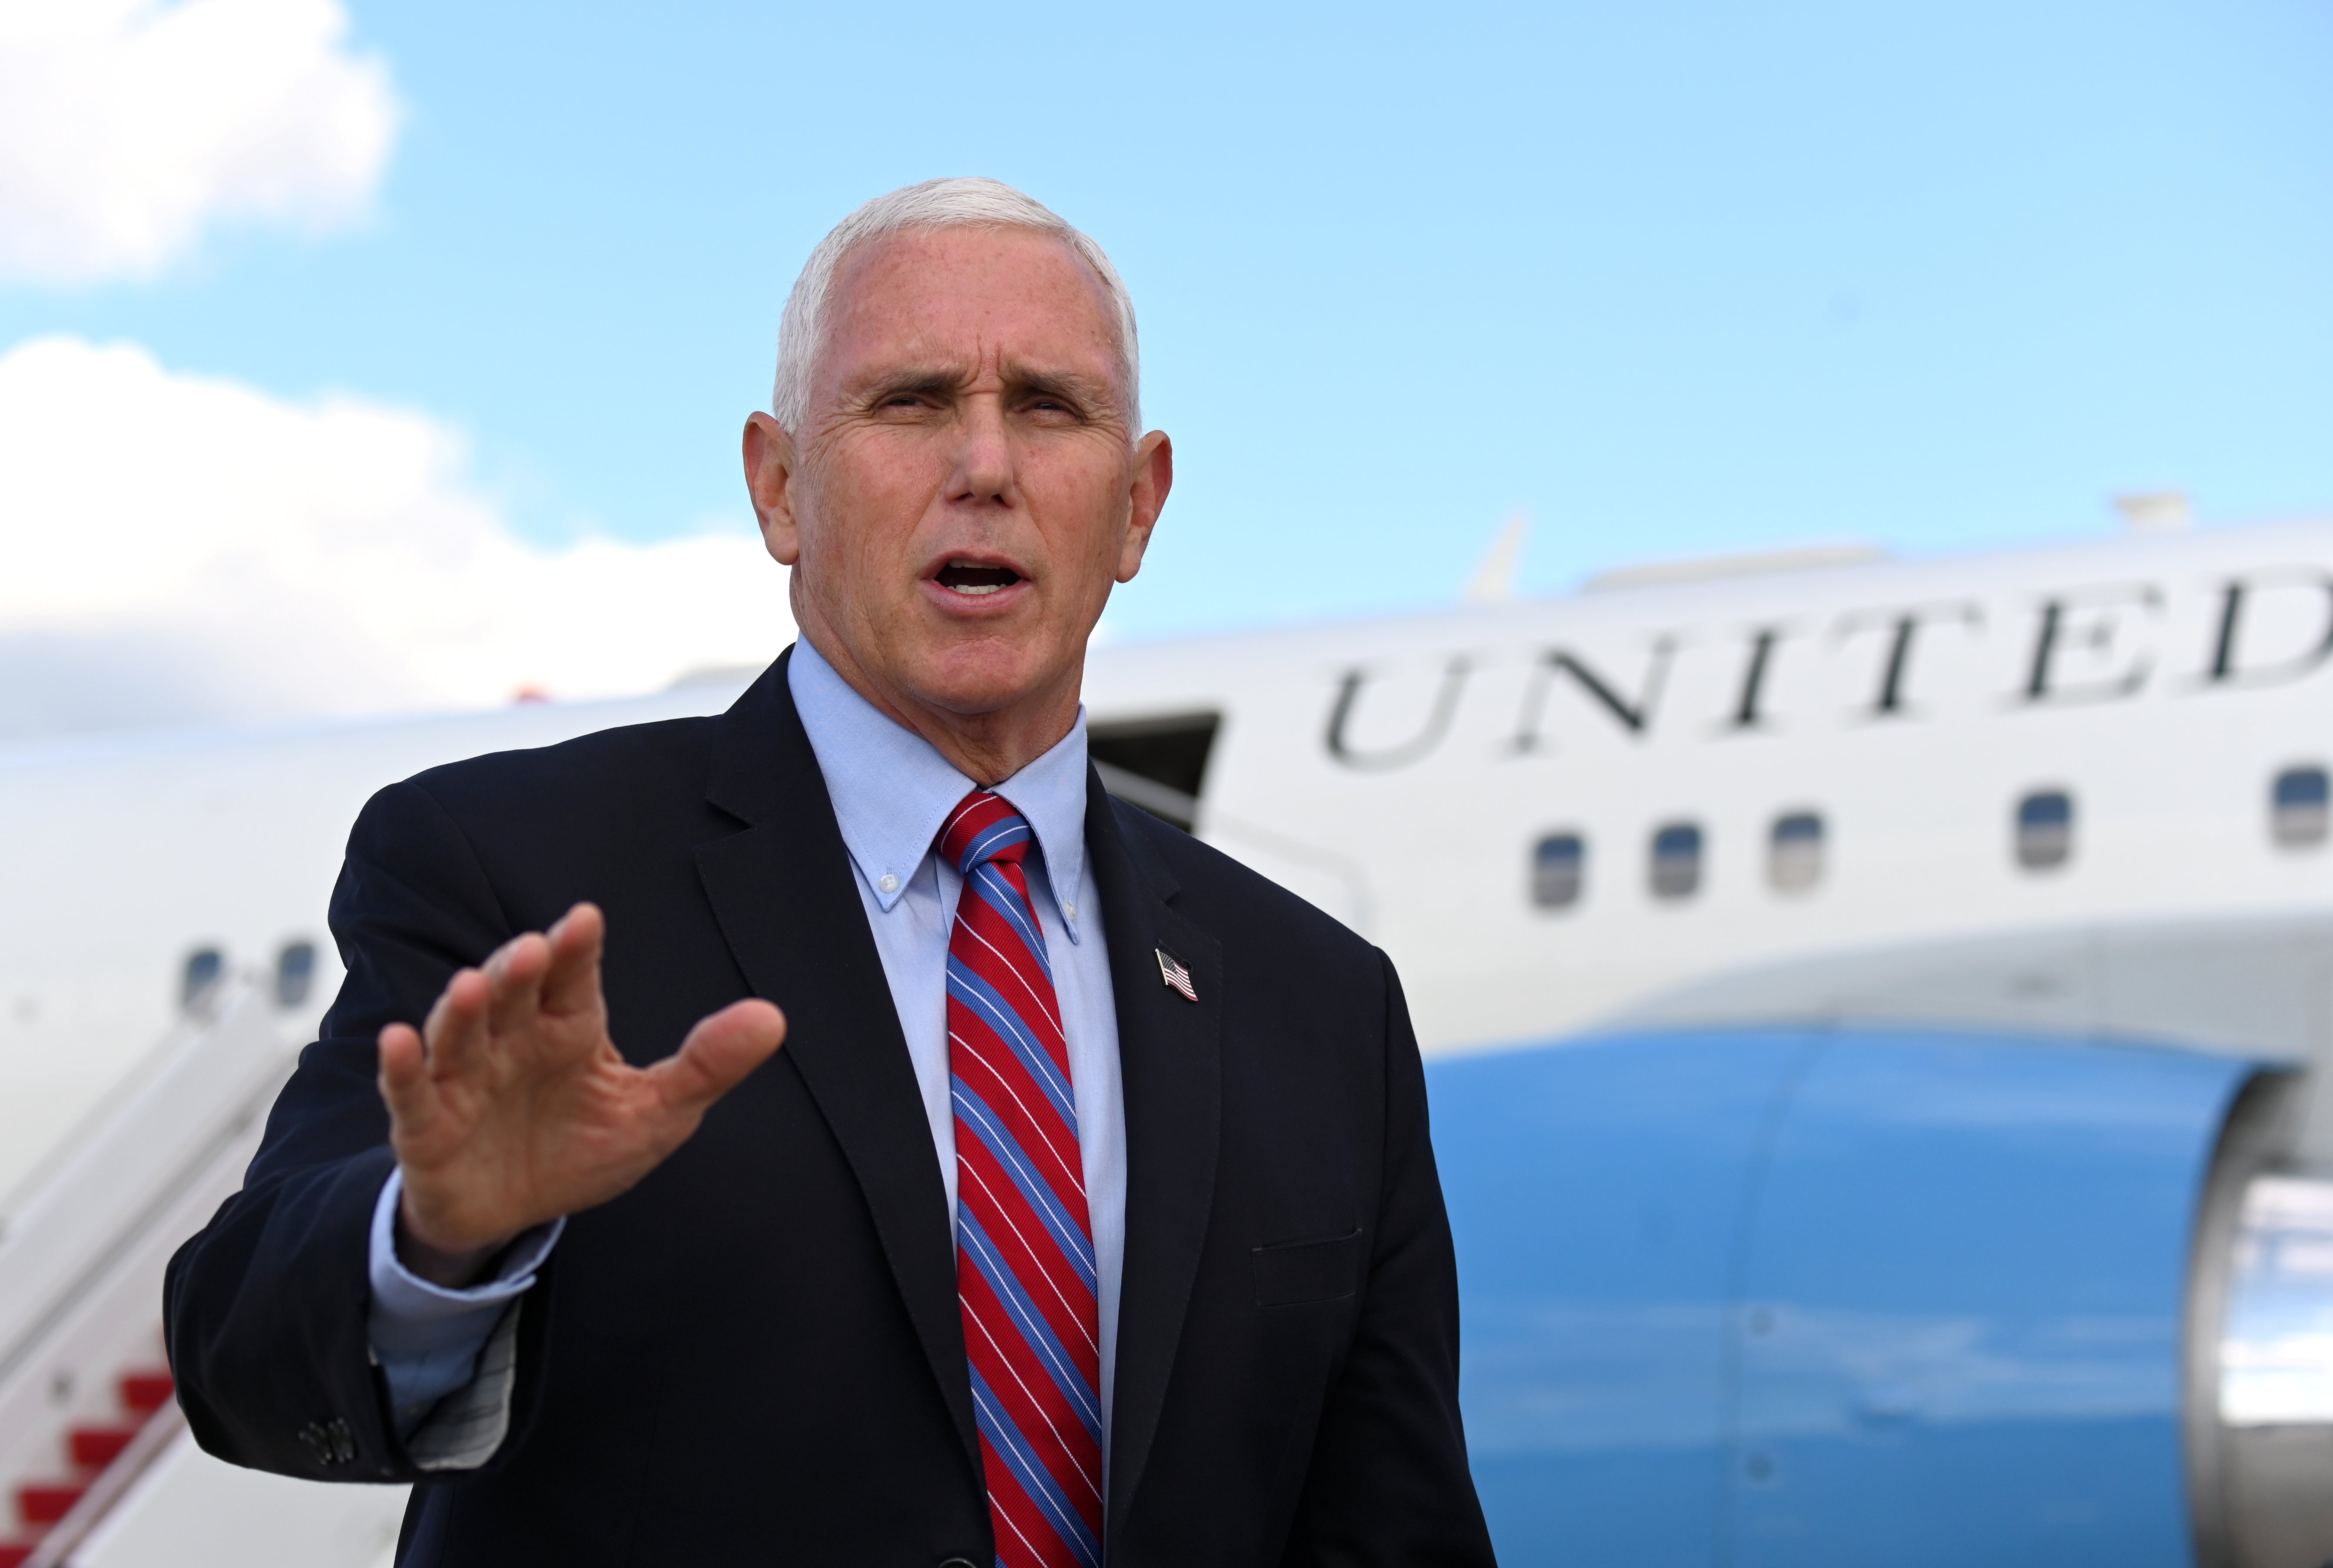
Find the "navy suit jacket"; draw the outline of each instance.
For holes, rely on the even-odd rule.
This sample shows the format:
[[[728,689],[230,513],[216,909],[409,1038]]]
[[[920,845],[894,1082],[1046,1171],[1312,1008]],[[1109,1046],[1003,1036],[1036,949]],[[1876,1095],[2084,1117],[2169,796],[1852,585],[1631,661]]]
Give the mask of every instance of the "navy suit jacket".
[[[244,1188],[171,1262],[165,1312],[179,1397],[201,1446],[231,1462],[319,1480],[414,1481],[400,1565],[850,1564],[994,1562],[956,1295],[950,1222],[923,1103],[822,778],[789,694],[782,657],[725,715],[625,728],[435,769],[376,794],[355,825],[331,915],[349,977],[274,1110]],[[1310,905],[1104,791],[1090,782],[1086,832],[1105,914],[1122,1060],[1128,1156],[1127,1227],[1105,1540],[1115,1568],[1200,1564],[1489,1564],[1493,1555],[1467,1468],[1458,1405],[1458,1317],[1452,1245],[1430,1145],[1421,1066],[1397,980],[1384,956]],[[480,1469],[422,1473],[402,1448],[366,1343],[368,1223],[392,1159],[374,1079],[377,1031],[422,1017],[455,970],[589,898],[609,918],[604,980],[613,1039],[637,1063],[670,1053],[696,1019],[749,994],[779,1003],[791,1022],[784,1048],[712,1109],[696,1135],[628,1194],[573,1218],[522,1311],[511,1430]],[[1197,1004],[1162,986],[1154,948],[1188,967]]]

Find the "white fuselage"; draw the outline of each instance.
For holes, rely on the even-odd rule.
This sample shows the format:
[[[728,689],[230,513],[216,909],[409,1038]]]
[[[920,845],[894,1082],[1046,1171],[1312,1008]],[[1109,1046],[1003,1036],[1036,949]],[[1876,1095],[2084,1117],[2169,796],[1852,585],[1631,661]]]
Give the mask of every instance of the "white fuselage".
[[[2319,842],[2282,848],[2271,836],[2271,783],[2281,771],[2333,765],[2333,523],[2154,537],[1963,561],[1872,564],[1644,588],[1205,645],[1130,649],[1094,661],[1089,703],[1096,716],[1217,706],[1228,716],[1204,794],[1201,832],[1331,907],[1396,957],[1429,1053],[1571,1032],[1694,979],[1810,955],[2069,926],[2333,910],[2333,860]],[[2069,854],[2056,868],[2021,867],[2013,831],[2021,799],[2058,792],[2072,803]],[[1670,824],[1698,827],[1704,858],[1692,894],[1656,897],[1649,865],[1654,834]],[[1820,819],[1820,866],[1810,886],[1778,888],[1770,871],[1774,823],[1787,814]],[[1528,896],[1535,844],[1575,834],[1584,849],[1577,901],[1542,909]]]

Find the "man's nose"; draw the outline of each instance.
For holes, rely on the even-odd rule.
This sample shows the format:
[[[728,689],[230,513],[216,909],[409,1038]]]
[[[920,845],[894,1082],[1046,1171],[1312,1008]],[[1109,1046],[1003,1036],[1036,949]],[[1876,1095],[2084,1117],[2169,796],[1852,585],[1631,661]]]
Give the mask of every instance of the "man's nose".
[[[1015,498],[1015,473],[1013,450],[1001,398],[977,394],[966,399],[962,419],[958,422],[959,441],[947,494],[952,500],[1012,505]]]

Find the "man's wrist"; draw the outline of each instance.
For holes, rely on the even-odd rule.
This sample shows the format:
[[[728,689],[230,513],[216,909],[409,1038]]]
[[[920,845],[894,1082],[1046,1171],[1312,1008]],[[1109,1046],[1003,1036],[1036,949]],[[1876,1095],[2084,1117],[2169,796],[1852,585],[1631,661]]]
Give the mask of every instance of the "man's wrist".
[[[409,1272],[426,1282],[447,1289],[466,1289],[477,1283],[488,1271],[494,1258],[508,1246],[512,1237],[502,1237],[474,1247],[452,1250],[433,1245],[419,1235],[411,1212],[410,1188],[400,1195],[392,1232],[396,1257]]]

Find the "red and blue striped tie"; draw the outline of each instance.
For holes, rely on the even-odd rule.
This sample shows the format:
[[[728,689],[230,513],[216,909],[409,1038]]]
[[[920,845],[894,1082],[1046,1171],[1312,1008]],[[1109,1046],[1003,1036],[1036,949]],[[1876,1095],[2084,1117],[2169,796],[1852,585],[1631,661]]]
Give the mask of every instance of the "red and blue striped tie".
[[[1030,900],[1023,862],[1033,835],[1025,820],[1000,797],[977,790],[963,800],[939,834],[939,849],[965,877],[947,957],[946,1005],[958,1176],[957,1228],[959,1294],[999,1568],[1100,1568],[1103,1512],[1096,1268],[1067,1047],[1043,938]]]

